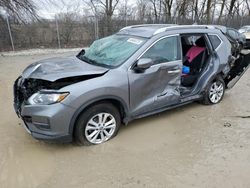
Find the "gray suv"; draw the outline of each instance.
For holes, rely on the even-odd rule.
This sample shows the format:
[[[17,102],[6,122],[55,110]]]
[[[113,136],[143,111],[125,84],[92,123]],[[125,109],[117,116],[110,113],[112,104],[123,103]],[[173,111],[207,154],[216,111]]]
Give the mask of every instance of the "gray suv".
[[[72,57],[58,58],[53,58],[37,62],[28,66],[14,84],[14,107],[17,114],[24,122],[25,129],[35,138],[45,140],[67,142],[74,140],[78,143],[83,145],[100,144],[114,137],[117,133],[121,124],[126,124],[135,118],[140,118],[190,103],[194,101],[199,101],[205,104],[218,104],[222,99],[226,88],[231,88],[249,67],[250,56],[248,51],[243,51],[236,57],[232,55],[230,43],[222,31],[212,26],[141,25],[125,27],[114,35],[95,41],[89,48]]]

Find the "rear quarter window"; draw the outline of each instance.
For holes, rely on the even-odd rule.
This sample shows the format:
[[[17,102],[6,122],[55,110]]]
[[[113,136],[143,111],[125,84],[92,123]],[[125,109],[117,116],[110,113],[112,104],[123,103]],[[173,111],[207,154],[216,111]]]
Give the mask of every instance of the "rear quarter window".
[[[214,49],[218,48],[218,47],[221,43],[221,41],[219,37],[215,35],[209,35],[209,39]]]

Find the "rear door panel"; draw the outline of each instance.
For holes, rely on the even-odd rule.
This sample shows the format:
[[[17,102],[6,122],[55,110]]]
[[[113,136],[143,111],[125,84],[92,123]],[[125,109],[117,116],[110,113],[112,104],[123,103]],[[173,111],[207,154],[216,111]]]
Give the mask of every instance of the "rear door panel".
[[[242,50],[242,51],[239,58],[234,62],[234,64],[230,70],[230,71],[224,80],[226,85],[229,89],[233,87],[243,75],[248,69],[250,65],[250,51],[248,50]]]
[[[156,96],[154,100],[154,104],[156,108],[161,108],[161,107],[170,105],[178,103],[180,99],[180,93],[179,89],[181,82],[182,62],[181,60],[179,61],[168,62],[162,65],[162,70],[163,74],[161,78],[160,79],[162,88],[160,93]]]

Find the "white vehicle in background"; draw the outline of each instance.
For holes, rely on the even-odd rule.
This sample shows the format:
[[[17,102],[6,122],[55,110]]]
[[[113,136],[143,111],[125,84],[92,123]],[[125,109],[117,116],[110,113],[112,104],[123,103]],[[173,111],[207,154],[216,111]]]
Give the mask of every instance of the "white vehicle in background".
[[[242,27],[239,29],[240,30],[238,31],[246,36],[246,48],[248,48],[249,50],[250,46],[250,25],[247,25]]]

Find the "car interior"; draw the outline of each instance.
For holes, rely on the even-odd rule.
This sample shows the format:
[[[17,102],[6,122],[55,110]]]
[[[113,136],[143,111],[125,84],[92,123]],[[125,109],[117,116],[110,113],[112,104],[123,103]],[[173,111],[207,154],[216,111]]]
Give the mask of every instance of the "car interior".
[[[181,83],[182,88],[186,91],[192,88],[196,82],[206,66],[206,64],[209,55],[208,46],[206,42],[205,36],[200,34],[194,35],[186,34],[188,35],[182,35],[181,38],[182,47],[183,61],[183,67],[188,70],[182,72]]]

